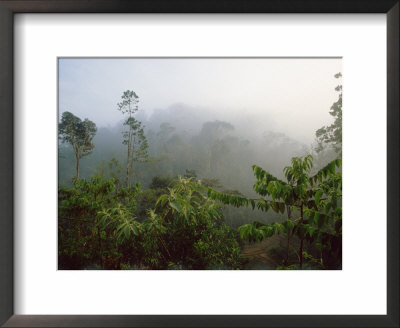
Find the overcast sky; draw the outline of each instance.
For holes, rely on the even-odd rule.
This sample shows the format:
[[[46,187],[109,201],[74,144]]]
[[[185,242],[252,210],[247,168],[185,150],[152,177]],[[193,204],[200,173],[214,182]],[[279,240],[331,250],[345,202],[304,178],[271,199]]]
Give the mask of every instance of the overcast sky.
[[[333,102],[337,100],[337,93],[334,89],[338,82],[333,75],[342,71],[340,59],[180,59],[71,59],[59,59],[59,113],[69,111],[83,119],[88,118],[100,126],[112,126],[122,119],[121,113],[117,110],[117,105],[124,90],[134,90],[140,98],[139,109],[150,116],[155,109],[163,109],[177,103],[182,103],[206,112],[213,111],[218,118],[224,117],[228,122],[231,117],[256,117],[261,127],[265,121],[273,122],[273,130],[284,133],[307,144],[313,141],[317,129],[324,125],[330,124],[333,120],[328,111]]]

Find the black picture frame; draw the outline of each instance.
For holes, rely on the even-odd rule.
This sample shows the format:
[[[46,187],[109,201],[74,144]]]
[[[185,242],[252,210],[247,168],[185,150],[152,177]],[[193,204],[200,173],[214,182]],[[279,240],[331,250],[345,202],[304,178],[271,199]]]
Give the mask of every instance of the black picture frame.
[[[399,148],[399,4],[399,0],[271,0],[267,1],[247,0],[77,0],[30,0],[26,1],[12,0],[0,0],[0,150],[0,323],[7,327],[159,327],[163,326],[190,327],[204,326],[209,327],[378,327],[399,327]],[[13,132],[13,34],[13,18],[15,13],[385,13],[387,17],[387,315],[292,315],[288,316],[276,315],[229,316],[221,315],[205,316],[153,315],[149,316],[75,315],[14,315],[13,304],[13,206],[14,194],[13,181]]]

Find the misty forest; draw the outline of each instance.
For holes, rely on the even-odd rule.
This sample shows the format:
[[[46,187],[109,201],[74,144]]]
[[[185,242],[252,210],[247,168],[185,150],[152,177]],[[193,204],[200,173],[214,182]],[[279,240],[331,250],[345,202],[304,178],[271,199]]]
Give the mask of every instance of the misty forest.
[[[342,266],[342,92],[341,73],[337,71],[329,76],[336,87],[330,88],[334,98],[327,107],[319,110],[328,113],[326,122],[310,132],[314,140],[308,143],[292,137],[289,131],[280,132],[269,124],[250,119],[245,121],[246,111],[234,117],[215,116],[183,103],[167,104],[147,115],[141,106],[147,99],[134,87],[121,89],[107,110],[119,116],[115,124],[101,125],[96,123],[97,110],[93,109],[90,116],[81,114],[72,107],[59,109],[58,136],[58,268],[62,270],[193,270],[217,269],[230,270],[340,270]]]

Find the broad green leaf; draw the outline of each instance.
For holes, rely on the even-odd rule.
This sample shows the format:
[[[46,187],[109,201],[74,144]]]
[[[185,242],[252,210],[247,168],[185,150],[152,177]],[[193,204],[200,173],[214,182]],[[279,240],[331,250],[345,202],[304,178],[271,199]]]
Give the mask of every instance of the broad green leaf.
[[[318,189],[315,194],[315,202],[317,206],[319,206],[319,202],[321,197],[323,193],[324,192],[320,189]]]
[[[180,203],[176,201],[171,201],[173,202],[169,202],[169,205],[173,208],[179,213],[181,212],[182,208],[181,204]]]

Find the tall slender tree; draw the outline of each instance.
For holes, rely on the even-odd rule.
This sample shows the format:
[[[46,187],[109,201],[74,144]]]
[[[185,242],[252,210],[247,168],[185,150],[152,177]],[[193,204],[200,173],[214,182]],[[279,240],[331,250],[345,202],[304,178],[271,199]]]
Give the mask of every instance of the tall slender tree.
[[[127,117],[123,124],[124,128],[123,133],[123,144],[127,146],[126,178],[125,183],[127,188],[129,188],[131,184],[131,177],[133,172],[134,162],[142,162],[148,159],[148,144],[146,136],[145,136],[143,127],[141,122],[135,119],[132,115],[138,111],[139,96],[133,91],[127,90],[122,93],[121,102],[117,104],[119,112],[120,111]]]
[[[62,142],[69,143],[73,148],[75,154],[76,162],[76,172],[75,179],[79,179],[80,159],[85,156],[91,154],[94,148],[92,141],[97,131],[95,123],[87,119],[82,121],[81,119],[70,112],[67,111],[62,114],[61,122],[59,124],[59,138]]]

